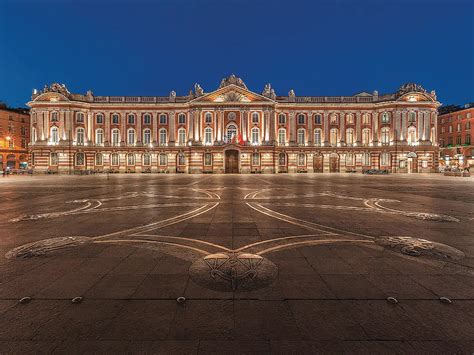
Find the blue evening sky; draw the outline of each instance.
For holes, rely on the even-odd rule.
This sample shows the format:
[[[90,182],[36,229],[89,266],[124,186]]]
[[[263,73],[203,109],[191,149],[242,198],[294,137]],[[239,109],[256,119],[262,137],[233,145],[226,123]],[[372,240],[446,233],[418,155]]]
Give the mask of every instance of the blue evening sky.
[[[142,1],[40,0],[0,0],[0,99],[11,106],[22,106],[30,99],[32,88],[40,88],[53,82],[65,83],[71,92],[85,93],[89,88],[97,95],[167,95],[173,89],[180,95],[185,95],[196,81],[208,92],[216,89],[222,77],[235,73],[240,76],[251,90],[261,92],[265,83],[271,83],[278,95],[286,95],[292,87],[298,95],[351,95],[361,91],[394,92],[404,82],[418,82],[428,90],[435,89],[442,104],[462,104],[473,101],[474,57],[474,0],[333,1],[185,0]]]

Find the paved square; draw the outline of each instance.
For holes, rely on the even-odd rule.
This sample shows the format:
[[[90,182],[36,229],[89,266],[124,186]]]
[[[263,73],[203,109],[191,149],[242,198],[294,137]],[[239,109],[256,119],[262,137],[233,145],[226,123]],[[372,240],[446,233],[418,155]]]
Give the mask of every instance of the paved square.
[[[0,220],[0,347],[2,353],[56,352],[63,353],[103,352],[220,353],[410,352],[469,353],[474,350],[474,179],[423,175],[366,176],[350,174],[248,175],[167,175],[131,174],[104,176],[55,176],[9,177],[0,180],[1,215]],[[24,297],[32,297],[28,303],[18,303]],[[82,297],[82,302],[72,303],[73,297]],[[441,302],[442,296],[453,302]],[[388,302],[390,296],[399,303]]]

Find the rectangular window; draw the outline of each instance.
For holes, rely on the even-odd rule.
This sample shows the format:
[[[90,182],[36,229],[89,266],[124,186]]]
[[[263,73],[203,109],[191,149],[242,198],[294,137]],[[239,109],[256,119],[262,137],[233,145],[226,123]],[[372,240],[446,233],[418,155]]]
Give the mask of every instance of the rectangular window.
[[[422,168],[428,168],[428,161],[426,160],[422,160]]]
[[[166,124],[167,122],[167,116],[163,114],[161,115],[160,116],[159,123],[162,124]]]
[[[471,140],[470,135],[466,135],[465,138],[465,144],[469,145],[471,144]]]
[[[59,153],[51,153],[50,156],[50,165],[53,166],[57,166],[59,161],[58,154]]]
[[[257,166],[260,165],[260,154],[258,153],[253,153],[252,156],[252,164],[253,166]]]
[[[211,166],[212,164],[212,153],[205,153],[204,158],[204,165],[207,166]]]
[[[461,136],[457,136],[456,139],[456,143],[457,145],[461,145]]]

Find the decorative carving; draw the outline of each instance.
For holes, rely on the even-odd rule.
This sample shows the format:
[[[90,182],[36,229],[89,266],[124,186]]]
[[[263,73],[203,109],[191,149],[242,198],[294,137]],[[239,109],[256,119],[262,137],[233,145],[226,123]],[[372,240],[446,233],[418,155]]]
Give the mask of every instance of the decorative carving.
[[[420,85],[415,83],[406,83],[400,87],[396,94],[397,97],[399,97],[405,94],[410,92],[414,92],[427,93],[425,89]]]
[[[247,89],[246,85],[245,84],[242,80],[241,78],[237,77],[233,74],[226,78],[224,78],[222,79],[220,84],[219,89],[227,86],[232,84],[243,88],[246,89]]]
[[[291,102],[295,102],[296,98],[295,93],[293,89],[291,89],[288,94],[289,100]]]
[[[194,89],[196,97],[202,96],[204,93],[204,91],[201,86],[197,83],[194,85]]]
[[[270,83],[269,83],[267,84],[266,84],[262,93],[263,96],[270,98],[274,100],[276,99],[276,95],[274,89],[273,90]]]
[[[172,90],[169,95],[169,99],[171,102],[175,102],[176,100],[176,92],[173,90]]]
[[[65,84],[54,83],[49,86],[45,85],[43,90],[42,93],[51,92],[57,92],[67,97],[69,97],[71,94],[68,90]]]

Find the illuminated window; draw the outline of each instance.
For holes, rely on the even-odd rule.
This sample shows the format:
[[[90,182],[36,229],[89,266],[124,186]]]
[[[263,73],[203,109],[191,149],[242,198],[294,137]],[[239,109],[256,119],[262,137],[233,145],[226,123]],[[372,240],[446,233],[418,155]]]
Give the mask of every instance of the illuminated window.
[[[99,124],[103,124],[104,120],[104,116],[101,114],[97,114],[96,117],[96,123]]]
[[[331,146],[335,146],[337,145],[338,137],[338,129],[336,128],[332,128],[330,131],[330,142]]]
[[[252,115],[252,123],[258,123],[259,121],[259,114],[255,112]]]
[[[322,141],[322,130],[318,128],[314,130],[314,143],[316,146],[320,146]]]
[[[113,129],[112,132],[112,144],[114,145],[118,145],[120,142],[120,133],[119,129]]]
[[[164,166],[167,165],[167,155],[165,153],[161,153],[159,156],[159,164],[160,166]]]
[[[320,123],[321,125],[322,119],[320,114],[316,114],[314,118],[315,122],[315,124],[319,125]]]
[[[133,114],[129,114],[128,117],[128,124],[135,124],[135,115]]]
[[[150,144],[151,142],[151,130],[149,129],[145,129],[143,132],[143,143],[146,144]]]
[[[368,114],[366,113],[365,112],[362,116],[362,124],[367,125],[371,124],[370,123],[370,118]]]
[[[212,114],[209,112],[205,114],[205,123],[208,124],[212,123]]]
[[[208,127],[206,127],[204,131],[204,144],[207,145],[211,145],[212,143],[212,128]]]
[[[331,114],[330,119],[330,124],[336,124],[338,123],[337,116],[336,114]]]
[[[186,143],[186,130],[184,128],[180,128],[179,130],[178,128],[178,145],[180,146],[184,146]]]
[[[305,145],[305,130],[301,128],[297,130],[297,141],[298,145]]]
[[[362,165],[365,166],[369,166],[371,165],[370,158],[370,154],[368,153],[363,153],[362,156]]]
[[[390,129],[387,127],[383,127],[381,130],[381,143],[384,144],[389,144],[390,140]]]
[[[178,165],[182,166],[185,165],[185,157],[184,153],[179,153],[178,156]]]
[[[278,159],[278,164],[281,166],[285,166],[286,164],[286,154],[284,153],[280,153]]]
[[[79,123],[84,123],[84,113],[80,112],[79,111],[76,115],[76,122]]]
[[[305,115],[303,114],[299,114],[298,117],[298,124],[304,124],[305,122]]]
[[[346,119],[346,123],[349,124],[354,124],[354,116],[352,114],[348,114],[350,115],[347,115]]]
[[[251,132],[251,143],[255,145],[259,144],[259,129],[255,127],[254,127]]]
[[[127,132],[127,143],[130,145],[134,145],[135,143],[135,130],[133,129],[129,129]]]
[[[166,145],[167,141],[167,133],[166,129],[160,129],[159,134],[159,145],[162,146]]]
[[[416,141],[416,132],[415,127],[409,127],[407,134],[407,141],[409,145],[414,145]]]
[[[387,152],[385,152],[381,154],[380,161],[380,165],[385,166],[391,165],[390,164],[390,154]]]
[[[212,153],[205,153],[204,156],[204,165],[207,166],[212,166]]]
[[[370,129],[366,128],[362,130],[362,144],[365,145],[369,144],[370,138]]]
[[[146,126],[147,125],[151,124],[151,115],[149,114],[145,114],[143,117],[143,122]]]
[[[50,165],[53,166],[57,166],[59,162],[58,153],[54,152],[50,153]]]
[[[96,129],[95,139],[95,143],[99,145],[103,144],[104,142],[104,136],[103,129]]]
[[[167,116],[165,114],[161,114],[159,118],[159,123],[162,124],[166,124],[167,122]]]
[[[75,165],[78,166],[83,166],[85,162],[85,157],[84,153],[80,152],[75,154]]]
[[[381,122],[384,123],[389,123],[389,114],[388,112],[384,112],[382,115]]]
[[[111,165],[114,166],[118,166],[119,164],[119,154],[117,153],[113,153],[111,156]]]
[[[281,145],[285,145],[286,143],[286,130],[282,128],[278,130],[278,144]]]
[[[54,126],[51,129],[51,143],[57,144],[59,142],[59,138],[58,127]]]
[[[257,166],[260,165],[260,154],[258,153],[252,153],[252,164],[253,166]]]
[[[151,155],[149,153],[145,153],[143,156],[143,165],[146,166],[150,166],[151,164]]]
[[[414,112],[409,112],[408,121],[409,123],[413,123],[416,122],[416,113]]]
[[[354,154],[352,153],[347,153],[346,156],[346,165],[349,166],[353,166],[355,161],[354,156]]]
[[[298,156],[298,160],[297,162],[298,166],[305,166],[306,164],[305,165],[306,155],[303,153],[299,153]]]
[[[234,124],[230,124],[227,128],[226,134],[226,138],[227,142],[231,142],[234,137],[236,136],[237,132],[237,128]]]
[[[103,154],[99,153],[98,152],[95,156],[95,165],[99,166],[103,165]]]
[[[84,143],[84,128],[78,128],[76,132],[76,143],[79,145],[83,145]]]
[[[346,129],[346,142],[348,145],[352,145],[354,142],[354,129],[350,128],[348,129]]]
[[[135,165],[135,154],[131,153],[130,153],[128,154],[127,155],[127,165],[131,166]]]

